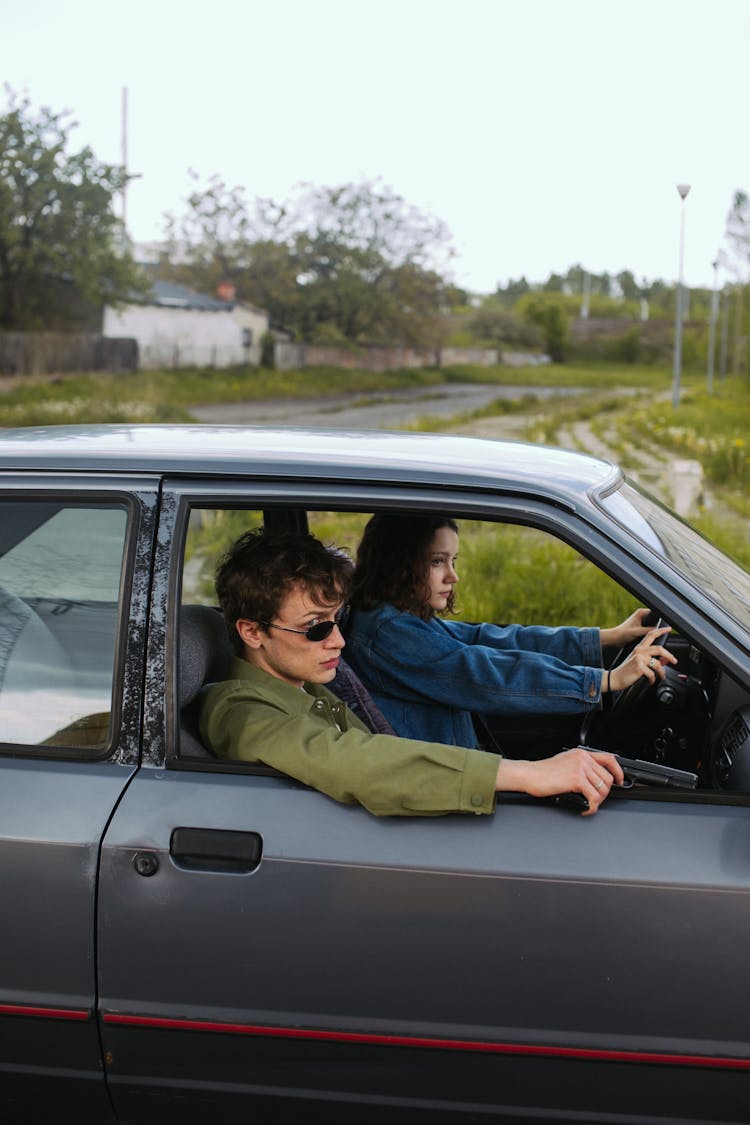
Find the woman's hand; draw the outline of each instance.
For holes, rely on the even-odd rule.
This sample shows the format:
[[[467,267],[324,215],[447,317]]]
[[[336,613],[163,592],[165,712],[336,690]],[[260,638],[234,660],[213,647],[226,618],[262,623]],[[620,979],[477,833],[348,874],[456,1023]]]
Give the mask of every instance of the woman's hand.
[[[645,636],[649,631],[650,627],[643,624],[643,620],[651,611],[646,608],[639,608],[624,621],[620,624],[612,628],[600,629],[600,640],[602,647],[622,647],[630,644]]]
[[[649,630],[642,641],[619,666],[610,670],[609,676],[603,677],[610,691],[620,691],[630,686],[643,675],[652,685],[659,679],[665,679],[665,665],[678,663],[676,657],[656,641],[670,632],[669,627]]]
[[[535,761],[520,761],[503,758],[498,768],[496,791],[524,792],[536,797],[544,797],[570,792],[580,793],[588,800],[589,810],[582,815],[592,815],[609,793],[613,783],[621,785],[624,781],[623,772],[614,756],[607,752],[587,750],[581,747],[564,751],[551,758]]]

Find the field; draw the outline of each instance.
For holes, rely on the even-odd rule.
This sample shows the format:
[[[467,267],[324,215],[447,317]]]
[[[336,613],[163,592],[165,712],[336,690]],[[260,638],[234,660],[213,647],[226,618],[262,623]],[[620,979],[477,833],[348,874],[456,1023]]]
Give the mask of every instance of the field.
[[[750,394],[744,381],[726,380],[709,396],[698,378],[685,379],[680,406],[671,406],[671,372],[650,366],[558,367],[467,369],[463,368],[376,373],[327,369],[281,373],[248,369],[227,371],[174,371],[122,376],[85,375],[7,387],[0,395],[0,426],[29,426],[89,422],[190,422],[193,405],[271,399],[296,400],[351,394],[353,405],[408,387],[435,386],[447,382],[529,386],[523,395],[513,400],[501,399],[480,410],[447,418],[423,417],[411,428],[467,433],[564,446],[612,458],[670,505],[675,505],[673,469],[676,463],[699,465],[701,487],[685,515],[689,522],[750,570],[750,499],[747,491],[750,451]],[[634,607],[631,598],[568,548],[526,530],[465,524],[463,528],[461,552],[467,580],[461,584],[461,614],[468,619],[529,621],[535,619],[551,624],[589,624],[618,621]],[[237,532],[236,520],[225,526],[207,520],[190,535],[193,568],[202,596],[212,597],[212,559]],[[324,538],[355,549],[363,518],[318,516],[315,530]],[[538,387],[586,387],[584,395],[540,399],[534,392]],[[576,591],[587,590],[582,605]]]
[[[246,368],[223,370],[200,369],[159,371],[119,375],[92,374],[43,379],[4,380],[0,376],[0,426],[12,426],[96,422],[189,422],[191,405],[225,402],[315,398],[351,393],[361,396],[382,395],[402,387],[435,386],[447,382],[511,385],[528,381],[533,392],[533,386],[559,387],[583,386],[598,390],[633,388],[668,390],[668,374],[659,368],[624,366],[605,367],[463,368],[417,369],[389,372],[349,371],[337,368],[322,368],[291,372]]]

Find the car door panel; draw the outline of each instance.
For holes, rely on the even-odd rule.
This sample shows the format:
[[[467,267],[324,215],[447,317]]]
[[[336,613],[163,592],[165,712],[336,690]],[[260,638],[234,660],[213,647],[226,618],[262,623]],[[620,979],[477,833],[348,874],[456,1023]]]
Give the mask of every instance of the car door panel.
[[[230,485],[184,481],[165,484],[147,662],[144,762],[112,820],[103,845],[99,902],[100,1010],[110,1089],[120,1116],[147,1124],[195,1121],[234,1122],[244,1113],[309,1116],[311,1103],[336,1120],[401,1105],[428,1115],[440,1109],[527,1119],[649,1121],[671,1118],[726,1122],[746,1119],[750,1054],[744,962],[748,933],[750,818],[742,805],[614,799],[593,819],[512,796],[502,801],[494,817],[377,818],[285,779],[227,765],[184,768],[175,763],[178,689],[176,671],[181,544],[192,495],[215,505]],[[205,862],[199,870],[169,852],[176,831],[257,837],[259,861],[243,873]],[[240,481],[233,496],[257,510],[276,486],[251,495]],[[282,503],[303,490],[297,482],[277,485]],[[150,874],[138,874],[137,857],[146,858]]]
[[[146,1121],[170,1090],[200,1094],[203,1104],[228,1122],[247,1099],[287,1097],[389,1105],[392,1099],[417,1107],[539,1109],[577,1115],[604,1111],[616,1083],[621,1111],[633,1120],[653,1114],[655,1092],[670,1090],[669,1110],[705,1120],[737,1120],[746,1097],[748,1056],[747,1001],[742,949],[747,940],[750,828],[746,809],[615,799],[593,819],[529,802],[509,800],[492,818],[379,819],[281,779],[240,774],[143,770],[128,790],[104,842],[100,899],[101,1004],[105,1044],[113,1059],[109,1075],[115,1103],[124,1116]],[[255,833],[263,840],[260,864],[249,874],[179,868],[168,855],[172,831],[179,826]],[[156,875],[141,877],[132,858],[145,849],[159,860]],[[696,979],[693,967],[709,949],[711,971]]]
[[[47,762],[0,759],[0,832],[3,921],[0,931],[2,1061],[0,1065],[0,1120],[25,1120],[30,1106],[41,1121],[45,1104],[56,1120],[78,1122],[106,1120],[111,1116],[102,1079],[101,1057],[94,1012],[94,906],[98,848],[106,823],[133,768],[109,763]]]

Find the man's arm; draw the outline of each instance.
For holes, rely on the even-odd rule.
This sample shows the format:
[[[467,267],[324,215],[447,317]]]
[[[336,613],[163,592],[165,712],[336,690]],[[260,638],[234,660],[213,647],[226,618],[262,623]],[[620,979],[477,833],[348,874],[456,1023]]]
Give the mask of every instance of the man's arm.
[[[588,815],[596,811],[614,782],[623,783],[623,773],[615,758],[608,753],[577,748],[540,761],[516,761],[473,749],[372,734],[344,719],[345,729],[338,729],[327,700],[294,695],[295,713],[248,694],[241,683],[215,685],[205,693],[201,714],[201,729],[205,740],[220,757],[263,762],[343,803],[360,803],[375,815],[437,815],[451,812],[492,813],[496,792],[513,791],[540,797],[579,791],[588,801]]]
[[[494,806],[498,756],[478,750],[373,734],[348,722],[345,730],[339,731],[331,719],[327,702],[306,697],[310,708],[301,714],[289,714],[270,703],[244,698],[241,688],[228,692],[220,684],[206,693],[201,716],[201,728],[204,738],[218,756],[241,760],[263,762],[343,803],[359,803],[376,815],[437,815],[451,812],[492,813]]]

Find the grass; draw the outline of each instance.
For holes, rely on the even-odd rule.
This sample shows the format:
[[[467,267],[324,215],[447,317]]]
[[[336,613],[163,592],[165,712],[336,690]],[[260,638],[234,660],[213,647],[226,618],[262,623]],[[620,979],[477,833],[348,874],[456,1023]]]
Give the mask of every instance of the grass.
[[[750,478],[750,400],[744,383],[735,379],[726,381],[710,396],[705,389],[694,389],[682,395],[679,407],[673,407],[671,401],[643,407],[625,416],[620,425],[621,434],[630,441],[649,441],[682,457],[700,460],[706,476],[714,485],[728,485],[744,488]]]
[[[355,371],[325,367],[286,372],[251,368],[170,370],[113,375],[95,374],[67,376],[48,381],[30,381],[5,390],[0,396],[0,426],[30,426],[65,423],[182,422],[190,420],[189,407],[201,404],[305,398],[319,399],[354,392],[360,397],[386,394],[402,388],[435,387],[449,383],[485,383],[514,386],[528,384],[532,394],[534,387],[577,386],[615,390],[630,387],[648,387],[655,391],[668,390],[669,375],[666,369],[623,365],[566,367],[551,365],[519,368],[499,367],[452,367],[441,369],[408,369],[387,372]],[[498,412],[508,408],[498,404]]]
[[[436,415],[424,415],[403,428],[410,431],[427,432],[433,433],[452,430],[459,425],[463,425],[486,418],[507,415],[528,413],[536,407],[539,401],[538,397],[530,392],[516,399],[499,398],[484,406],[447,417]]]
[[[639,605],[629,593],[572,548],[544,532],[514,525],[490,524],[479,521],[461,521],[459,572],[466,574],[458,589],[458,612],[464,620],[531,624],[593,626],[611,625],[625,619]]]
[[[118,375],[94,374],[65,377],[46,382],[35,381],[17,386],[0,395],[0,425],[13,426],[99,422],[190,422],[189,407],[194,405],[243,401],[260,401],[272,398],[318,398],[356,391],[360,393],[387,392],[400,387],[430,386],[444,382],[437,371],[423,370],[396,372],[356,372],[356,379],[350,371],[324,368],[301,372],[280,372],[248,368],[216,370],[202,369],[145,372]]]
[[[592,363],[571,365],[554,364],[526,367],[473,367],[453,366],[440,369],[447,381],[490,383],[509,385],[529,384],[542,387],[588,387],[593,389],[619,391],[624,388],[648,388],[657,392],[667,392],[671,384],[671,373],[666,366]],[[684,376],[684,386],[691,386],[697,383],[699,376],[688,374]]]

